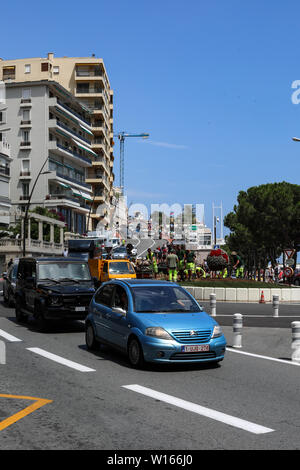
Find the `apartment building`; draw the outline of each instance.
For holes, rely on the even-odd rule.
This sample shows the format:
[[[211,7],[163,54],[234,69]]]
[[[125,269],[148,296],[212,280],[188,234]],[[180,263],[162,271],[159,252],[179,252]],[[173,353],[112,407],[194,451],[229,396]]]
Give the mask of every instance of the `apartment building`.
[[[11,203],[10,200],[10,170],[11,154],[10,147],[7,141],[7,132],[9,131],[6,120],[7,118],[7,108],[6,101],[5,84],[2,82],[0,82],[0,227],[4,228],[8,227],[10,220]]]
[[[91,149],[97,156],[92,159],[92,164],[86,172],[86,184],[91,185],[93,197],[91,210],[87,221],[89,230],[94,230],[107,226],[110,203],[113,196],[113,183],[114,179],[113,166],[114,159],[113,150],[113,96],[103,60],[95,57],[68,57],[56,58],[53,53],[48,53],[47,58],[35,58],[11,60],[0,60],[0,78],[6,83],[21,83],[44,80],[56,81],[75,97],[90,112]]]
[[[86,182],[88,173],[93,167],[93,160],[98,156],[91,148],[92,132],[90,122],[90,114],[71,93],[55,81],[44,80],[31,82],[29,81],[21,83],[16,82],[6,83],[7,123],[11,129],[10,134],[11,150],[14,156],[11,162],[11,184],[10,193],[12,206],[24,212],[29,198],[31,207],[40,206],[55,210],[62,215],[70,231],[81,234],[86,232],[86,221],[91,209],[93,199],[92,186]]]

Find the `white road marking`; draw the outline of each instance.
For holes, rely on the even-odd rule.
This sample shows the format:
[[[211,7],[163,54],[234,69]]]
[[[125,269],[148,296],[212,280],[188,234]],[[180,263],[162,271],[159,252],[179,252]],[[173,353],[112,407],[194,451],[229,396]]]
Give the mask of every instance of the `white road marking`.
[[[127,385],[122,387],[147,396],[170,404],[201,415],[244,430],[256,434],[261,434],[273,432],[275,430],[260,425],[213,410],[172,396],[135,384],[136,385]]]
[[[153,245],[154,247],[155,241],[156,240],[151,240],[153,241],[152,245],[151,245],[144,250],[140,253],[139,254],[137,257],[138,258],[140,258],[142,254],[146,252],[150,247],[151,249]]]
[[[275,358],[267,356],[250,353],[244,351],[233,349],[235,348],[226,347],[226,351],[228,351],[246,355],[249,356],[258,358],[272,361],[277,362],[283,363],[289,365],[293,365],[300,366],[300,363],[297,363],[297,362],[280,359]]]
[[[21,342],[22,340],[15,337],[11,335],[3,330],[0,330],[0,336],[11,342]]]
[[[84,372],[88,372],[95,371],[95,369],[92,369],[69,360],[48,352],[42,349],[38,348],[28,348],[26,349],[30,351],[61,364],[79,371]]]

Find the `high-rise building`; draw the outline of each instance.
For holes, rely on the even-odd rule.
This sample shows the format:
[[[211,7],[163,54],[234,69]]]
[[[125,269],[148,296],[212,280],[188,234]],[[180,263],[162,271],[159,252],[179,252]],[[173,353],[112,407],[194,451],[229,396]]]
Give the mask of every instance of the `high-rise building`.
[[[58,58],[49,52],[46,58],[31,58],[11,60],[0,60],[0,78],[7,84],[40,81],[56,81],[80,101],[90,114],[90,125],[91,149],[97,155],[92,160],[92,165],[87,169],[85,183],[91,185],[93,197],[90,210],[87,217],[88,229],[95,231],[99,223],[104,228],[108,223],[109,206],[113,195],[113,183],[114,179],[113,166],[114,159],[113,152],[113,92],[110,85],[103,60],[94,56],[90,57],[66,57]]]
[[[0,227],[5,228],[9,225],[10,219],[11,202],[10,201],[10,172],[11,152],[10,147],[7,141],[7,132],[10,130],[7,126],[7,108],[5,90],[5,86],[3,82],[0,82]]]
[[[93,199],[92,188],[90,184],[86,182],[89,170],[93,168],[92,161],[98,155],[91,149],[91,129],[88,112],[71,93],[55,81],[32,81],[6,83],[6,100],[7,106],[6,117],[10,130],[11,151],[14,157],[11,162],[11,180],[10,195],[13,208],[24,212],[28,203],[33,206],[40,206],[54,210],[62,215],[67,225],[69,231],[81,234],[86,233],[86,223]]]

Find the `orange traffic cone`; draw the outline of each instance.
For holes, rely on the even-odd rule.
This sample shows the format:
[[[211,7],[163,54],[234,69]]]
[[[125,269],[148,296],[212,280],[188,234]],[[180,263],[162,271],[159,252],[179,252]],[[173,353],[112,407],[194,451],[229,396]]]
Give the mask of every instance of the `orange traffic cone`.
[[[261,298],[259,302],[260,303],[265,303],[264,294],[263,290],[261,294]]]

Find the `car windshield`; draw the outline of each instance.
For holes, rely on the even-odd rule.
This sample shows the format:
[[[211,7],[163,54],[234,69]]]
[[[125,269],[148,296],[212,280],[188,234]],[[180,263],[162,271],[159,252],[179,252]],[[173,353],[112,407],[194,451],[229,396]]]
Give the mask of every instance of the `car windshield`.
[[[112,274],[133,274],[134,272],[134,270],[131,264],[127,262],[111,262],[113,263],[109,263],[109,272]]]
[[[119,247],[113,250],[115,251],[112,252],[117,253],[122,253],[120,254],[125,253],[127,252],[127,251],[125,247]]]
[[[191,298],[180,286],[136,286],[132,288],[135,312],[140,313],[182,313],[201,312],[202,310],[193,298]]]
[[[88,265],[86,263],[78,262],[55,262],[51,263],[39,263],[39,275],[38,277],[40,281],[47,280],[52,280],[56,281],[67,280],[83,281],[87,280],[91,280],[91,277]]]

